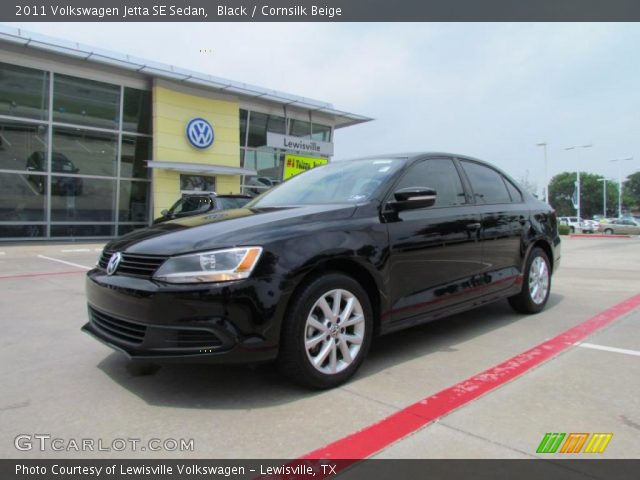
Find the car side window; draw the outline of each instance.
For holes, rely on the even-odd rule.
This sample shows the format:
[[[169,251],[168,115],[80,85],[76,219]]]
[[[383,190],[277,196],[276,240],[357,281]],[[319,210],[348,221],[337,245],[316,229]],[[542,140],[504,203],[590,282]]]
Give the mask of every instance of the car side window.
[[[466,199],[462,183],[455,165],[451,159],[428,159],[420,162],[410,167],[398,184],[395,189],[397,190],[410,187],[425,187],[434,189],[436,192],[436,199],[433,208],[461,205],[466,203]]]
[[[523,202],[523,198],[521,193],[515,185],[510,181],[507,178],[503,177],[503,179],[511,198],[512,203],[519,203]]]
[[[511,203],[511,198],[501,174],[489,167],[474,162],[462,160],[461,163],[473,190],[476,202],[480,204],[492,204]]]
[[[208,210],[212,201],[207,197],[186,197],[182,199],[172,208],[171,213],[174,214],[187,213],[204,212]]]

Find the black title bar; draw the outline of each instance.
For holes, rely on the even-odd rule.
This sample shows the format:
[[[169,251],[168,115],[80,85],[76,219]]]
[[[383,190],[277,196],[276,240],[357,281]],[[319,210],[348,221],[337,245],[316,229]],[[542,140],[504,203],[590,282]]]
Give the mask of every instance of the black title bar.
[[[28,22],[199,22],[390,22],[543,21],[640,21],[640,2],[636,0],[285,0],[115,0],[5,0],[0,3],[0,22]]]

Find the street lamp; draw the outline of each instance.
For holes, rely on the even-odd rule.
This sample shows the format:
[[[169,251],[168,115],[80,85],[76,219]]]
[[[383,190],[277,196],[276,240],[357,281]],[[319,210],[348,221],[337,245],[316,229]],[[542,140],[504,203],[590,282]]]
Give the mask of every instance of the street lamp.
[[[603,182],[603,218],[605,218],[607,217],[606,210],[606,190],[607,180],[606,178],[597,179],[602,182]]]
[[[621,218],[622,216],[622,175],[621,171],[622,171],[621,165],[623,161],[629,161],[633,160],[633,157],[627,157],[623,158],[620,158],[608,160],[611,162],[618,162],[618,181],[619,185],[618,206],[618,217]]]
[[[544,201],[549,204],[548,185],[548,171],[547,167],[548,163],[547,152],[547,141],[543,142],[537,143],[537,146],[541,146],[544,147]]]
[[[580,166],[578,160],[577,177],[577,206],[576,206],[578,221],[579,223],[581,220],[581,211],[580,192],[581,194],[580,187],[581,189],[580,180]],[[588,144],[586,145],[575,145],[565,148],[565,150],[572,150],[580,148],[588,148],[592,147],[592,144]]]

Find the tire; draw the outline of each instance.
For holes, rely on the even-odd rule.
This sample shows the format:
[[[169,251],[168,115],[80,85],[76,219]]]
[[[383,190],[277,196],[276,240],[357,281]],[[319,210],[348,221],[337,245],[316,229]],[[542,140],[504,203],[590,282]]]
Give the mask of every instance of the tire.
[[[373,332],[373,314],[370,300],[366,292],[359,283],[352,278],[340,273],[326,273],[310,281],[297,291],[284,321],[281,334],[281,342],[278,362],[281,372],[295,383],[305,387],[316,389],[326,389],[338,386],[346,382],[359,368],[368,352]],[[333,306],[337,298],[340,305],[337,318]],[[339,327],[347,321],[347,328]]]
[[[540,248],[536,247],[531,252],[527,260],[522,288],[520,293],[508,299],[512,308],[518,312],[528,314],[534,314],[543,310],[548,300],[551,288],[551,272],[549,267],[550,263],[547,254]]]
[[[575,227],[570,227],[570,233],[573,233],[571,234],[575,233]]]
[[[604,231],[604,232],[606,235],[610,235],[613,234],[613,230],[609,228],[606,228]]]

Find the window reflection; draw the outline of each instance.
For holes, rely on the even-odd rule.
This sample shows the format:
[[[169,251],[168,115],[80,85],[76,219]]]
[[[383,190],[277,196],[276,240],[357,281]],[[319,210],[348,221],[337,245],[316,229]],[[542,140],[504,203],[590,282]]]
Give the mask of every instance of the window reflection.
[[[117,154],[117,134],[62,127],[54,127],[53,136],[53,146],[54,152],[53,156],[62,159],[58,162],[52,162],[52,172],[71,173],[90,175],[114,176],[116,172]]]
[[[119,121],[120,87],[116,85],[64,75],[54,74],[53,111],[53,121],[113,129],[118,129]]]
[[[31,155],[36,152],[40,152],[43,156],[46,150],[47,140],[47,127],[40,125],[33,125],[17,122],[2,120],[0,123],[0,169],[11,170],[47,171],[47,166],[45,162],[35,163],[29,161]]]
[[[54,183],[61,185],[59,194],[51,196],[51,221],[86,221],[109,222],[114,220],[115,180],[103,179],[68,177],[53,175],[52,180],[52,191]],[[82,180],[79,191],[76,180]]]
[[[43,71],[4,63],[0,63],[0,114],[5,115],[43,120],[48,119],[48,94],[49,90],[48,79],[48,73]]]
[[[146,137],[127,136],[123,135],[122,139],[121,154],[121,177],[136,178],[148,178],[148,170],[146,161],[151,159],[151,151],[152,147],[150,138]]]

